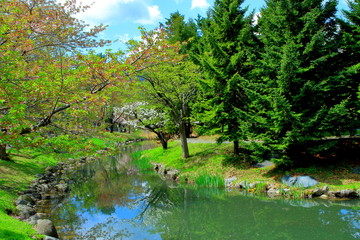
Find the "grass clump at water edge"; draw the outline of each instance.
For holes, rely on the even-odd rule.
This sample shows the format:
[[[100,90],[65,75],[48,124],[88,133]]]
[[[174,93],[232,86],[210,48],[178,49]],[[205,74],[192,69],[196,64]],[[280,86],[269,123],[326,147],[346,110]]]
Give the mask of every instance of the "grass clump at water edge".
[[[224,181],[224,179],[218,176],[214,175],[207,174],[203,174],[203,175],[198,176],[195,180],[196,185],[198,186],[205,187],[209,187],[220,188],[225,186]]]

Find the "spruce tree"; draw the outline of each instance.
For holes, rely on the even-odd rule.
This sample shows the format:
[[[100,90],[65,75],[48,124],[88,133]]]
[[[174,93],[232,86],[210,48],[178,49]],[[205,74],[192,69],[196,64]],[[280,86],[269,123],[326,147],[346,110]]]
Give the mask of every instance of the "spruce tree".
[[[202,112],[200,121],[210,128],[211,128],[213,133],[221,134],[219,141],[234,141],[234,154],[239,155],[239,140],[246,139],[245,130],[243,130],[246,112],[246,108],[249,101],[246,90],[250,82],[248,78],[253,69],[252,61],[255,59],[257,43],[253,28],[253,13],[246,15],[247,8],[242,8],[243,0],[216,0],[212,9],[210,9],[206,18],[199,21],[202,33],[201,44],[192,54],[195,60],[202,68],[205,74],[205,79],[202,84],[205,95],[200,108]]]
[[[294,153],[306,152],[313,154],[320,153],[329,148],[329,144],[322,141],[327,136],[340,136],[354,129],[354,113],[352,95],[345,88],[349,85],[344,86],[343,65],[341,61],[341,49],[340,32],[336,16],[337,1],[307,0],[303,1],[295,0],[267,0],[265,7],[261,9],[261,17],[259,21],[259,37],[265,47],[261,58],[261,78],[266,88],[261,91],[266,98],[267,115],[266,120],[263,126],[267,136],[264,142],[273,151],[284,153],[290,157]]]

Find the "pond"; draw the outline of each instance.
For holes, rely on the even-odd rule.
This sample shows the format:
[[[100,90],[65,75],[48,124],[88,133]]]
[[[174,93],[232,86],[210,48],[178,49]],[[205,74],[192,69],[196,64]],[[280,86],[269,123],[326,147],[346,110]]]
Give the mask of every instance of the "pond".
[[[125,148],[124,153],[118,156],[108,157],[84,166],[79,172],[70,194],[62,203],[50,207],[51,215],[61,239],[132,239],[136,240],[147,239],[202,239],[206,240],[235,239],[301,239],[360,239],[360,201],[317,201],[274,199],[248,196],[236,191],[227,191],[223,189],[200,188],[179,186],[171,182],[162,181],[154,172],[140,172],[131,162],[130,152],[151,147],[145,144]]]

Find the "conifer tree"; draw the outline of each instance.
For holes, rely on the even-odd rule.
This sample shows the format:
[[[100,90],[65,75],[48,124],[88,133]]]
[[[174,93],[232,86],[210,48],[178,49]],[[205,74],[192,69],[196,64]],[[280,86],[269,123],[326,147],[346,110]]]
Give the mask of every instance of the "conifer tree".
[[[205,122],[212,129],[214,133],[221,134],[219,141],[234,141],[234,154],[239,155],[239,140],[243,140],[246,136],[242,130],[244,118],[245,109],[249,101],[245,88],[247,88],[249,83],[248,77],[253,69],[251,61],[255,59],[255,55],[257,44],[255,35],[253,29],[253,14],[246,15],[247,8],[241,8],[244,0],[216,0],[213,8],[209,10],[207,18],[201,20],[202,35],[201,44],[192,54],[195,60],[202,68],[205,74],[206,79],[202,83],[203,89],[206,95],[202,101],[202,107],[201,122]]]
[[[323,138],[327,136],[340,136],[354,129],[354,114],[352,94],[343,87],[344,77],[341,73],[343,68],[340,58],[341,54],[340,37],[336,13],[337,0],[307,0],[303,1],[295,0],[267,0],[266,5],[261,11],[261,17],[259,21],[259,37],[264,45],[264,49],[261,61],[261,74],[263,83],[267,87],[263,90],[263,94],[267,99],[267,121],[263,126],[268,135],[264,142],[272,149],[279,152],[284,152],[288,155],[305,151],[312,154],[318,153],[329,148],[329,143],[324,144]]]

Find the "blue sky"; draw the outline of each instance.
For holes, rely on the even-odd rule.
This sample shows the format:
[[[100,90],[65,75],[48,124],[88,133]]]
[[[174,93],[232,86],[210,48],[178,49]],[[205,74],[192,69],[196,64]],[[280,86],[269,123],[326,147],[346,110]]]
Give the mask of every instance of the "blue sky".
[[[164,23],[171,13],[178,11],[186,17],[186,19],[191,18],[195,19],[198,15],[205,16],[208,8],[213,6],[214,0],[82,0],[81,3],[88,5],[92,4],[91,8],[85,12],[78,15],[78,17],[91,25],[94,25],[102,23],[109,26],[107,30],[102,33],[100,37],[114,41],[114,44],[105,48],[116,50],[124,50],[125,46],[123,43],[130,39],[139,39],[140,35],[138,27],[142,26],[149,30],[157,27],[160,22]],[[244,6],[249,6],[250,10],[255,9],[257,12],[264,4],[264,0],[245,0]],[[339,0],[339,8],[343,8],[346,7],[345,0]]]

